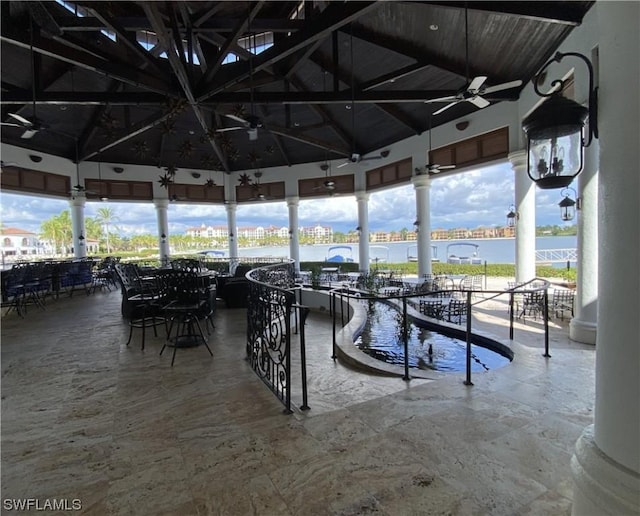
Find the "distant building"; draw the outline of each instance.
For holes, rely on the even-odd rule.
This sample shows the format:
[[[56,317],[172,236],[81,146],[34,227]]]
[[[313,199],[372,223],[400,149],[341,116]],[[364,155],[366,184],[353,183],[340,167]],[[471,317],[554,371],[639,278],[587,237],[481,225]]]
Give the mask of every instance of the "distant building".
[[[38,235],[32,232],[18,228],[12,227],[0,228],[1,246],[2,256],[24,256],[45,254],[48,250],[46,245],[38,239]]]

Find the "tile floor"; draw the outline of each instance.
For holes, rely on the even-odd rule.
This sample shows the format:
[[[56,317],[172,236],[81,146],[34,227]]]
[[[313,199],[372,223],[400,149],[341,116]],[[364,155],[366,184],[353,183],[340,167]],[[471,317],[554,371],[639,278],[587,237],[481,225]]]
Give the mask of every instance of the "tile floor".
[[[248,367],[244,357],[246,311],[221,307],[216,314],[216,329],[210,341],[215,355],[212,359],[204,348],[178,350],[175,366],[170,368],[171,354],[158,355],[164,339],[148,337],[144,352],[137,341],[126,347],[128,328],[120,316],[120,291],[98,292],[89,296],[79,295],[48,302],[46,312],[32,307],[24,320],[12,313],[2,318],[2,499],[79,499],[83,514],[102,515],[441,515],[569,515],[572,491],[570,461],[575,441],[593,417],[595,348],[569,341],[566,322],[552,321],[551,358],[544,358],[540,323],[517,324],[513,363],[495,371],[473,375],[474,386],[465,386],[459,373],[435,381],[366,375],[331,360],[331,328],[328,316],[314,312],[306,323],[310,410],[284,415],[281,404]],[[473,325],[507,338],[505,305],[494,301],[479,309]],[[293,405],[302,403],[297,387]]]

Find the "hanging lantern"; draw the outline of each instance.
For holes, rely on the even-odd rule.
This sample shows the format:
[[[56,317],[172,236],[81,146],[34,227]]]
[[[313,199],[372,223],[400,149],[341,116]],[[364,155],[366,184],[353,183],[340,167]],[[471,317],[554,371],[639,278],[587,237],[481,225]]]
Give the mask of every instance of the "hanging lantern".
[[[592,65],[586,57],[577,53],[557,53],[554,58],[545,64],[533,81],[534,89],[537,94],[548,98],[527,117],[523,120],[522,126],[527,138],[528,167],[527,171],[530,178],[541,188],[546,189],[563,188],[568,186],[576,175],[580,173],[583,167],[583,151],[591,142],[593,136],[598,136],[597,127],[597,91],[593,87],[593,74]],[[546,94],[540,92],[538,88],[538,78],[552,62],[560,61],[567,56],[579,57],[587,64],[589,71],[589,107],[587,108],[572,100],[564,97],[560,92],[563,86],[563,80],[552,81],[552,86],[560,85],[559,90]],[[586,119],[589,118],[588,140],[585,144],[584,132]]]
[[[574,219],[576,209],[580,209],[579,203],[579,199],[575,200],[570,196],[569,190],[573,190],[574,194],[577,198],[577,196],[572,188],[564,188],[561,193],[564,197],[563,198],[558,205],[561,211],[561,220],[566,221],[570,221]]]
[[[507,218],[507,226],[510,227],[515,227],[518,216],[515,210],[515,206],[512,204],[509,209],[509,211],[506,216]]]

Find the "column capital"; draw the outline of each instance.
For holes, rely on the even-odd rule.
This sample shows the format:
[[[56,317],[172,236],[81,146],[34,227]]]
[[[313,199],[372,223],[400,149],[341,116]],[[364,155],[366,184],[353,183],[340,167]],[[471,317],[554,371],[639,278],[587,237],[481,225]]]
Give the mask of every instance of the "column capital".
[[[153,200],[154,206],[155,204],[156,209],[167,208],[168,208],[169,204],[169,199],[161,198],[154,198]]]
[[[357,191],[354,193],[357,201],[368,201],[369,199],[369,194],[365,191]]]
[[[227,201],[229,202],[225,202],[225,210],[228,212],[235,212],[237,208],[237,203],[234,201]]]
[[[78,192],[73,195],[69,200],[69,202],[70,206],[83,207],[86,205],[86,197],[84,192]]]
[[[412,176],[411,181],[414,186],[415,189],[422,188],[430,188],[430,178],[428,174],[419,174],[421,175],[416,175]]]
[[[522,149],[509,153],[508,158],[514,170],[520,169],[522,168],[526,169],[527,165],[528,157],[526,149]]]
[[[300,200],[298,196],[288,196],[290,197],[286,197],[287,206],[298,206]]]

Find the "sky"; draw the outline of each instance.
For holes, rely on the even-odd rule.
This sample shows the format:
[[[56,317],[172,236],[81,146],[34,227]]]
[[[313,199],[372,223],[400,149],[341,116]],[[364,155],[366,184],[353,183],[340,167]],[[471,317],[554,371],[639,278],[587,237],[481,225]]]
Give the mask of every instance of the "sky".
[[[505,226],[506,215],[514,201],[514,187],[513,172],[509,163],[503,163],[432,180],[430,192],[431,214],[431,227],[448,229],[457,227],[474,228],[480,226]],[[408,185],[371,193],[369,200],[369,231],[411,230],[416,219],[416,205],[413,185]],[[0,197],[0,220],[5,227],[14,227],[38,233],[42,222],[70,208],[67,200],[56,199],[1,192]],[[334,231],[347,232],[357,228],[357,204],[354,196],[336,196],[329,198],[299,201],[299,226],[324,225],[331,226]],[[86,202],[85,217],[93,217],[100,207],[109,206],[117,217],[117,232],[122,236],[157,233],[156,209],[152,203],[120,203],[108,202]],[[226,211],[223,205],[200,205],[171,203],[168,212],[170,234],[184,234],[188,228],[203,225],[226,225]],[[242,204],[237,207],[237,226],[265,226],[288,227],[288,209],[285,202],[266,202]],[[558,203],[562,198],[559,190],[536,190],[536,225],[562,225]]]

